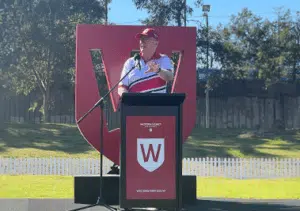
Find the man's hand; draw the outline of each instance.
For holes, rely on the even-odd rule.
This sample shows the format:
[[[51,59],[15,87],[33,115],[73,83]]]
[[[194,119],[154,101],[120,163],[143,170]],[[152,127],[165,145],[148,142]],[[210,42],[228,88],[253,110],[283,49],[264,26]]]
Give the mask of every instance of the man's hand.
[[[164,70],[162,68],[159,72],[159,65],[152,61],[149,61],[147,64],[149,68],[145,73],[151,73],[149,72],[157,73],[158,73],[158,74],[163,80],[168,81],[169,81],[173,80],[173,73],[170,71]]]
[[[127,93],[129,91],[127,89],[123,87],[119,87],[118,90],[118,95],[121,97],[123,93]]]
[[[159,65],[157,64],[153,61],[149,61],[147,64],[149,68],[147,71],[144,72],[147,73],[154,72],[154,73],[158,72],[159,68]]]

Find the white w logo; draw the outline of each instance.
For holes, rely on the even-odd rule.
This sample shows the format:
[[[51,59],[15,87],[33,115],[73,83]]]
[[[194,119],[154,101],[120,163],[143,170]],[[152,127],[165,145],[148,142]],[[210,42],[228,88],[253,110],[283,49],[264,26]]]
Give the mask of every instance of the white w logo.
[[[159,168],[163,163],[165,158],[164,153],[165,149],[164,148],[164,139],[162,138],[138,138],[137,141],[137,159],[139,164],[146,170],[150,172],[152,172]]]

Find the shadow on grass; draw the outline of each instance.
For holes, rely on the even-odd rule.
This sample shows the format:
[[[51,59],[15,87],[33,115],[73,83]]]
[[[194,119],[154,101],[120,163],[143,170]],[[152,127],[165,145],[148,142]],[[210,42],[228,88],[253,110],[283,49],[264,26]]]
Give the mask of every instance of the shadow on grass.
[[[0,130],[0,151],[4,152],[6,150],[10,148],[32,148],[44,150],[49,151],[59,151],[69,153],[71,154],[82,153],[92,150],[94,150],[84,139],[80,133],[76,125],[60,124],[14,124],[6,124],[4,129]]]
[[[266,134],[263,136],[256,135],[247,130],[235,129],[198,129],[196,128],[191,135],[188,140],[183,146],[183,156],[186,157],[290,157],[288,153],[295,153],[292,155],[299,157],[300,151],[300,131],[285,131]],[[19,149],[31,148],[49,151],[62,152],[72,154],[86,153],[96,150],[86,142],[80,133],[76,125],[60,124],[5,124],[5,128],[0,130],[0,152],[4,152],[12,148]],[[280,150],[280,153],[274,154],[276,150]]]
[[[5,152],[6,151],[4,147],[2,146],[0,146],[0,153],[3,152]],[[1,142],[1,141],[0,140],[0,142]]]
[[[298,151],[300,155],[300,131],[285,131],[270,133],[263,135],[258,135],[248,130],[236,129],[195,129],[187,141],[183,144],[183,156],[186,157],[289,157],[289,153]],[[276,150],[281,152],[275,154]]]
[[[205,211],[255,211],[281,211],[285,210],[292,211],[299,211],[300,207],[295,205],[286,205],[287,202],[285,201],[281,203],[272,203],[268,202],[264,203],[265,202],[258,203],[254,201],[249,200],[247,203],[235,201],[228,201],[204,200],[200,200],[200,198],[194,206],[188,206],[188,210],[191,211],[200,211],[198,210]]]

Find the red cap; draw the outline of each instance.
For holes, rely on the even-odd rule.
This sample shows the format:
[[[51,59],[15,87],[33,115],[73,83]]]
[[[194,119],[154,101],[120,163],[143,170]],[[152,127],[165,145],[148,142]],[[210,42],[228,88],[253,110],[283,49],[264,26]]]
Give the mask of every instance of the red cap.
[[[155,30],[156,29],[150,28],[145,28],[147,29],[143,30],[143,32],[136,34],[135,38],[139,39],[142,37],[140,36],[152,37],[156,39],[157,40],[159,39],[159,35],[158,34]]]

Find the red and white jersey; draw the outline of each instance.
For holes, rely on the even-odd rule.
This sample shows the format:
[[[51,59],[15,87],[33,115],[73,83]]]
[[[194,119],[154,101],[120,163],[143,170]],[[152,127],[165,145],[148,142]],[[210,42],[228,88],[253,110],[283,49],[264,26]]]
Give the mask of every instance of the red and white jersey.
[[[141,92],[162,93],[166,93],[167,89],[167,82],[161,78],[158,74],[154,73],[144,73],[148,70],[148,66],[142,58],[140,59],[141,70],[137,67],[130,72],[122,81],[119,85],[124,87],[130,92],[135,92],[133,93]],[[159,54],[151,61],[157,62],[161,69],[173,71],[173,65],[171,59],[167,55]],[[122,70],[121,78],[137,64],[132,56],[125,63]]]

